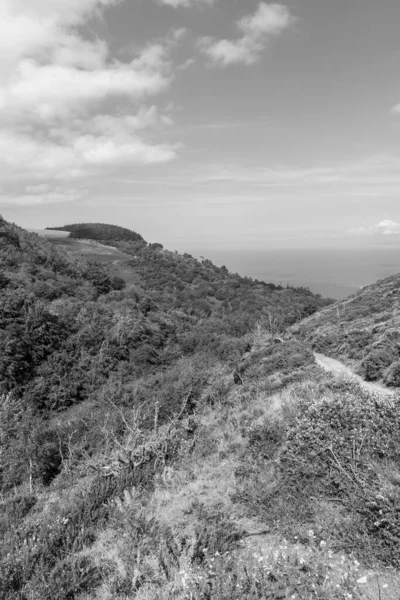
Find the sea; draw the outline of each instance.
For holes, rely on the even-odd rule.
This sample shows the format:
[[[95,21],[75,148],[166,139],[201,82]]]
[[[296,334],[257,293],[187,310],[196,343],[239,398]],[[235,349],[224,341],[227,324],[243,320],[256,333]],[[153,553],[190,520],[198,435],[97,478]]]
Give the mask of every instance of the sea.
[[[198,258],[207,258],[219,266],[225,265],[232,272],[256,279],[281,285],[300,286],[308,288],[313,292],[334,299],[341,299],[378,280],[400,272],[400,248],[393,246],[384,247],[317,249],[268,249],[260,250],[212,249],[208,248],[191,252]],[[29,229],[40,235],[51,238],[67,237],[70,233],[50,230]]]
[[[256,279],[283,285],[308,287],[313,293],[318,293],[325,297],[341,299],[355,292],[361,288],[387,276],[400,272],[400,249],[393,247],[380,248],[322,249],[290,249],[258,250],[204,250],[203,255],[219,266],[225,265],[230,271]]]

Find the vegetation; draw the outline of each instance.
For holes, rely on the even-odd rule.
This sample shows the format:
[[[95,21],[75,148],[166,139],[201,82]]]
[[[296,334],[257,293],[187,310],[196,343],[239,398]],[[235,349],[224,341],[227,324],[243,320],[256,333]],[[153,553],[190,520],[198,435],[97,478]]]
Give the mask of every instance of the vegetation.
[[[79,224],[73,224],[60,227],[45,228],[58,231],[66,231],[71,233],[70,237],[80,239],[87,239],[108,241],[113,240],[140,242],[145,243],[141,235],[131,230],[120,226],[97,223],[83,223]]]
[[[0,483],[0,589],[5,600],[106,600],[137,600],[314,599],[336,600],[383,597],[385,589],[398,589],[398,518],[399,446],[397,402],[386,404],[350,383],[321,373],[307,344],[284,333],[286,327],[330,303],[302,288],[283,288],[231,274],[226,269],[135,240],[112,239],[112,244],[131,257],[121,262],[121,273],[135,272],[135,283],[116,280],[110,267],[74,258],[49,242],[0,220]],[[394,362],[390,367],[393,380],[399,375]]]
[[[355,294],[324,309],[316,315],[306,319],[292,328],[289,334],[301,339],[311,346],[314,350],[342,360],[355,368],[362,377],[369,381],[382,381],[389,386],[398,387],[400,381],[397,375],[400,355],[400,314],[398,301],[400,293],[400,275],[394,275],[362,289]]]

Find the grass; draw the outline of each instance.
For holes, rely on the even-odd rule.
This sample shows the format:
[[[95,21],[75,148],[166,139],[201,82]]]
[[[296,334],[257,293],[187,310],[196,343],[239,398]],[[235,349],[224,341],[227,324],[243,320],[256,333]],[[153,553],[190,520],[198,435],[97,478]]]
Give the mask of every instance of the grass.
[[[150,433],[142,454],[146,464],[108,478],[87,477],[84,481],[62,473],[47,491],[19,492],[5,506],[6,514],[17,522],[13,537],[7,539],[0,574],[9,587],[7,600],[77,599],[82,600],[257,600],[394,600],[399,589],[397,516],[399,479],[398,403],[385,403],[346,379],[336,379],[311,363],[306,352],[303,365],[299,364],[298,346],[294,347],[292,370],[287,362],[271,379],[263,374],[243,378],[243,385],[235,385],[230,368],[217,365],[192,415],[183,415],[172,428],[166,424]],[[132,427],[139,424],[126,421],[124,448],[131,443]],[[284,346],[277,344],[279,362]],[[157,460],[160,447],[165,459]],[[42,528],[51,521],[52,531]],[[261,350],[263,339],[256,341]]]
[[[248,451],[248,440],[257,428],[287,405],[290,395],[284,391],[279,403],[274,395],[267,395],[255,387],[245,385],[239,389],[234,387],[224,405],[206,409],[198,418],[197,442],[193,450],[180,456],[179,460],[160,475],[150,496],[145,498],[133,494],[121,499],[113,529],[107,532],[108,548],[103,557],[109,560],[111,547],[115,566],[114,573],[95,595],[81,598],[137,598],[142,600],[182,598],[189,599],[267,598],[273,600],[280,598],[325,598],[331,600],[359,597],[357,579],[362,578],[360,564],[353,559],[336,553],[326,544],[319,544],[313,534],[300,541],[283,539],[278,532],[268,533],[261,515],[249,516],[247,503],[233,502],[237,488],[236,473]],[[127,574],[128,556],[131,562],[135,556],[139,563]],[[127,528],[128,521],[135,530],[141,529],[140,540]],[[125,532],[124,542],[116,533],[119,527]],[[137,587],[139,579],[141,584],[132,592],[133,581]]]

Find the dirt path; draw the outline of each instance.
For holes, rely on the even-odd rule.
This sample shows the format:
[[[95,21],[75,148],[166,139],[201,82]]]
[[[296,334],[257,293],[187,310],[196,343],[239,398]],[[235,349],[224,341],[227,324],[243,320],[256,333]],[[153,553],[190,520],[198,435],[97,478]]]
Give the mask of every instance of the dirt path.
[[[315,353],[315,359],[318,365],[327,371],[335,374],[345,376],[354,380],[364,389],[370,392],[392,397],[396,394],[387,388],[379,384],[367,382],[358,375],[354,373],[351,369],[339,361],[321,354]]]

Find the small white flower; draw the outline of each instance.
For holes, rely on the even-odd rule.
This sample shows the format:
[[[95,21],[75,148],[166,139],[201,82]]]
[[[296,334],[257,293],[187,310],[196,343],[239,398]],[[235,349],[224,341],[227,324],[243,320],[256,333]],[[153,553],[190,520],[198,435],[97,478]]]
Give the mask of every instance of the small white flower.
[[[359,578],[357,581],[358,584],[366,584],[367,582],[367,576],[362,576],[364,577]]]

